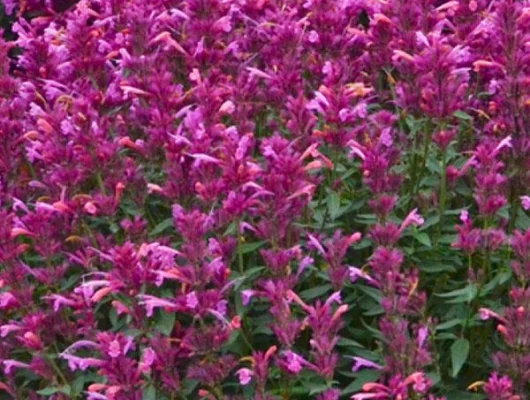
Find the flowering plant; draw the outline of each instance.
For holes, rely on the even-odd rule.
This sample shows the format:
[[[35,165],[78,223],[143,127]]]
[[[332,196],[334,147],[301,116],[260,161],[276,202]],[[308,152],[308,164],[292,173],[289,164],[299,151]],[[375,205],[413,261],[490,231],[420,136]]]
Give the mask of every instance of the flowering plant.
[[[530,189],[530,1],[521,0],[1,0],[0,9],[0,399],[169,400],[186,399],[521,400],[530,399]]]

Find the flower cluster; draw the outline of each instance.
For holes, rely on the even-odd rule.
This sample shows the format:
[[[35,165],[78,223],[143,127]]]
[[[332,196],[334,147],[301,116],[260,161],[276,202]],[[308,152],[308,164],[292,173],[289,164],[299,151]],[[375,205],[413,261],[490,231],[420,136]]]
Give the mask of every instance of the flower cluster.
[[[201,399],[433,400],[471,398],[522,400],[530,397],[530,216],[530,90],[530,3],[526,0],[6,0],[0,1],[0,378],[0,395],[18,399],[164,400]]]

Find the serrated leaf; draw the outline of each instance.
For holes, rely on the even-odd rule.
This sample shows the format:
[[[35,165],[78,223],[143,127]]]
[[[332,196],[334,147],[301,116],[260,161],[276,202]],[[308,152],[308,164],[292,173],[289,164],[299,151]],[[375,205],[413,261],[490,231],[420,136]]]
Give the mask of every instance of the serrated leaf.
[[[465,363],[468,357],[469,353],[469,349],[470,345],[468,339],[462,338],[454,342],[451,348],[452,372],[452,376],[456,377]]]

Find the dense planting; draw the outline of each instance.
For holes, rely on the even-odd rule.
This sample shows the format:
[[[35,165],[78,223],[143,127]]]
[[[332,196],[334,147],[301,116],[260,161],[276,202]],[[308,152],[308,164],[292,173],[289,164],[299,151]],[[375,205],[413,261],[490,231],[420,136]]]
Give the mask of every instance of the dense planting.
[[[0,208],[0,398],[121,400],[244,399],[529,400],[530,396],[530,231],[530,80],[530,2],[508,0],[138,0],[3,0],[0,16]]]

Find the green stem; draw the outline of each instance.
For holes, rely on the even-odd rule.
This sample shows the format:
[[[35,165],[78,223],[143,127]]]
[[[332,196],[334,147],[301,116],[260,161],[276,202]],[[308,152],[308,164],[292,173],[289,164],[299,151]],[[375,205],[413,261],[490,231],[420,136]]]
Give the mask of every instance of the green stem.
[[[338,150],[334,149],[332,159],[333,164],[333,168],[330,174],[330,181],[329,185],[326,186],[331,187],[332,187],[336,178],[336,165],[338,157],[337,155],[337,151]],[[329,208],[326,204],[326,207],[322,221],[320,229],[321,232],[323,230],[327,221],[327,219],[329,215]]]
[[[55,371],[58,375],[62,383],[65,387],[69,386],[68,381],[55,361],[53,357],[53,356],[48,355],[47,359]],[[58,354],[58,350],[55,346],[55,350],[56,354]],[[73,399],[77,398],[77,396],[73,395],[72,396]]]
[[[415,193],[416,195],[419,191],[423,177],[424,176],[426,167],[429,150],[432,138],[432,130],[429,123],[429,125],[426,130],[424,141],[424,147],[423,152],[422,163],[421,167],[419,171],[420,172],[415,186]]]
[[[222,390],[221,387],[215,386],[217,387],[213,387],[212,390],[217,399],[221,400],[224,399],[224,395]]]
[[[239,330],[243,339],[243,340],[251,352],[255,351],[254,350],[254,348],[247,336],[243,322],[242,320],[241,322],[241,329]]]
[[[237,239],[237,247],[238,265],[240,274],[243,275],[244,271],[244,263],[242,249],[242,245],[241,226],[241,222],[239,219],[236,221]]]
[[[82,225],[85,231],[86,231],[90,238],[94,247],[97,248],[98,248],[98,243],[91,229],[85,221],[83,219],[82,224]]]
[[[515,226],[518,215],[519,210],[518,181],[520,175],[517,170],[512,179],[511,178],[510,187],[510,193],[509,197],[510,207],[510,220],[508,226],[508,233],[512,233],[515,228]],[[516,159],[515,164],[516,162],[516,166],[518,162]]]
[[[413,197],[414,193],[414,189],[416,185],[417,173],[418,168],[417,167],[418,158],[417,154],[418,138],[418,131],[416,128],[414,131],[414,137],[412,147],[412,157],[411,166],[409,174],[410,175],[409,192],[409,209],[412,202]]]
[[[96,178],[98,186],[100,190],[103,195],[106,195],[106,191],[102,178],[101,173],[98,171],[96,175]]]
[[[484,249],[483,259],[483,263],[482,267],[484,279],[484,282],[487,282],[489,278],[490,272],[490,253],[488,249]],[[484,220],[483,231],[487,230],[489,225],[489,219],[487,216]]]
[[[447,190],[447,186],[446,165],[447,161],[446,160],[446,152],[444,149],[442,152],[442,166],[440,187],[439,210],[440,218],[438,226],[438,235],[437,242],[442,233],[444,216],[446,206]]]

